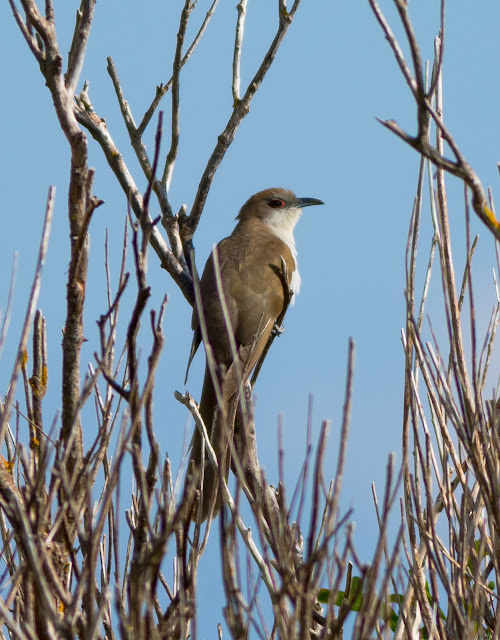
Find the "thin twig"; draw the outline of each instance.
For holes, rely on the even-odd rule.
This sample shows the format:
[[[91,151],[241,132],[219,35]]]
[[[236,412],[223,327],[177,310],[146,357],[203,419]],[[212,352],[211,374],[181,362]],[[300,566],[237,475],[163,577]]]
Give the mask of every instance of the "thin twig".
[[[240,75],[241,71],[241,50],[244,32],[244,26],[246,14],[247,0],[240,0],[236,7],[238,15],[235,31],[235,39],[233,57],[232,96],[233,94],[233,106],[237,105],[240,99],[240,91],[241,79]]]
[[[2,411],[0,418],[0,442],[3,442],[10,414],[10,407],[12,403],[19,373],[26,349],[30,330],[33,322],[41,286],[41,278],[47,252],[55,200],[55,187],[50,187],[49,189],[38,255],[34,278],[32,284],[27,308],[18,345],[16,360],[11,376],[9,385],[4,404],[4,411]]]
[[[161,181],[166,190],[168,191],[171,183],[173,171],[178,152],[180,131],[179,122],[179,104],[180,98],[179,87],[180,83],[179,81],[182,64],[182,48],[184,43],[190,12],[191,0],[185,0],[184,7],[181,12],[180,22],[177,37],[177,43],[173,63],[172,84],[171,97],[172,101],[171,124],[171,143],[169,151],[166,158],[165,165]]]

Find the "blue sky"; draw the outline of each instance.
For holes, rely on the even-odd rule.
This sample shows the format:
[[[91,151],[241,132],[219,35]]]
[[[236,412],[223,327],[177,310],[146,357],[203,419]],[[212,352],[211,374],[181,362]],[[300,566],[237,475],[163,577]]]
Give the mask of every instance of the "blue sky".
[[[370,486],[373,481],[381,494],[388,453],[395,451],[399,462],[404,361],[399,332],[404,324],[404,271],[406,238],[415,191],[419,157],[378,123],[376,117],[394,119],[414,133],[416,108],[367,1],[304,0],[274,63],[215,178],[195,240],[199,270],[214,243],[231,232],[238,209],[252,193],[270,186],[286,186],[298,195],[322,198],[326,206],[306,209],[295,233],[303,290],[287,316],[285,333],[275,344],[257,383],[257,431],[260,459],[272,483],[277,480],[277,416],[283,415],[287,481],[293,486],[304,455],[308,397],[313,395],[313,434],[317,435],[323,417],[333,420],[325,472],[333,477],[344,392],[348,337],[357,342],[352,421],[343,493],[343,507],[353,507],[360,556],[368,562],[376,533]],[[5,307],[13,252],[20,253],[13,316],[8,340],[0,361],[0,389],[6,390],[35,263],[48,185],[57,185],[56,209],[40,300],[48,325],[50,384],[45,403],[45,421],[50,423],[60,404],[60,351],[68,254],[66,209],[68,152],[41,75],[12,18],[7,2],[0,5],[0,54],[3,61],[0,148],[0,181],[3,197],[0,307]],[[90,96],[142,190],[146,185],[128,142],[106,67],[106,56],[112,55],[126,96],[138,121],[153,97],[156,85],[169,79],[180,3],[116,1],[98,2],[82,79],[90,80]],[[484,183],[495,190],[498,178],[498,28],[500,9],[497,3],[456,0],[448,6],[444,65],[445,121],[465,155]],[[173,209],[192,204],[200,176],[231,109],[231,62],[236,3],[221,3],[205,36],[181,77],[181,147],[169,195]],[[191,338],[190,308],[151,252],[149,266],[152,307],[158,307],[165,292],[170,296],[164,324],[166,343],[157,377],[156,432],[161,447],[178,465],[187,417],[183,408],[173,399],[173,391],[182,387]],[[112,278],[116,284],[127,203],[97,145],[90,140],[89,165],[96,167],[94,193],[107,202],[95,214],[90,231],[92,252],[87,298],[85,363],[92,360],[97,333],[95,321],[106,306],[103,263],[105,230],[109,232]],[[250,80],[276,28],[276,2],[250,0],[243,48],[242,87]],[[492,282],[493,243],[487,230],[475,219],[471,229],[481,237],[476,259],[476,300],[483,329],[495,299]],[[431,57],[433,38],[439,27],[437,2],[426,0],[410,7],[424,57]],[[456,180],[448,181],[457,266],[463,265],[463,188]],[[78,2],[55,1],[60,51],[66,53]],[[200,567],[199,589],[219,589],[216,536]],[[213,637],[222,612],[209,605],[200,614],[207,637]],[[437,271],[428,305],[438,333],[442,332]],[[196,398],[200,391],[204,362],[199,355],[192,366],[187,388]],[[192,35],[209,3],[200,0],[188,34]],[[427,212],[422,249],[422,265],[431,239]],[[389,1],[382,4],[398,35],[402,35]],[[162,103],[168,124],[169,94]],[[144,359],[151,340],[144,331]],[[147,137],[151,151],[154,130]]]

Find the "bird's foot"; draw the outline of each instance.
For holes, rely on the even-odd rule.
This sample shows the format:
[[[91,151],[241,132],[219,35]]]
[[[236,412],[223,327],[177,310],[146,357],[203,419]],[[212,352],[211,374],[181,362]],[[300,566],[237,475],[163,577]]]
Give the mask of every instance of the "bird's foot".
[[[272,330],[272,334],[276,337],[277,337],[281,336],[284,332],[284,330],[285,330],[283,325],[279,325],[275,322]]]

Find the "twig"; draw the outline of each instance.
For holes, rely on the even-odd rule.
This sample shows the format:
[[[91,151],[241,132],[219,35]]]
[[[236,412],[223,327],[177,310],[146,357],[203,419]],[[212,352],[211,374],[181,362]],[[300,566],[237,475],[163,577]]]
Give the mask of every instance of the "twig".
[[[2,323],[0,331],[0,357],[1,357],[5,341],[9,328],[12,309],[12,305],[15,286],[17,272],[18,256],[18,252],[16,251],[13,256],[8,296],[4,314],[2,319]]]
[[[404,28],[414,65],[414,77],[404,59],[401,49],[384,16],[376,0],[369,0],[372,9],[385,34],[406,81],[410,88],[418,107],[418,134],[414,137],[407,133],[393,120],[379,120],[384,126],[430,160],[436,167],[460,178],[472,191],[472,201],[475,212],[496,238],[500,241],[500,224],[488,204],[485,192],[479,178],[466,161],[453,137],[444,125],[440,113],[433,109],[423,86],[422,65],[418,46],[408,14],[408,4],[402,0],[393,0]],[[428,115],[432,118],[438,131],[438,139],[443,140],[448,144],[456,160],[447,159],[438,147],[430,144],[427,137],[428,131]],[[436,59],[436,74],[440,73],[442,61],[441,49]],[[442,45],[443,32],[437,39],[439,50]],[[438,74],[432,82],[431,88],[438,84]],[[444,7],[441,3],[441,21],[443,25]]]
[[[65,83],[68,94],[72,96],[75,93],[83,65],[95,4],[95,0],[81,0],[80,8],[77,12],[75,29],[74,29],[72,42],[68,56],[67,70],[65,76]]]
[[[241,48],[243,39],[245,18],[246,14],[247,0],[240,0],[236,8],[238,12],[238,16],[235,31],[235,40],[233,56],[233,71],[232,84],[233,106],[237,105],[240,99],[240,88],[241,80],[240,76],[241,68]]]
[[[167,156],[161,181],[166,190],[169,190],[175,163],[177,157],[180,131],[179,126],[179,78],[182,65],[182,51],[191,8],[191,0],[185,0],[184,8],[181,12],[180,24],[177,36],[177,43],[173,62],[172,85],[171,95],[172,101],[171,126],[171,145]]]
[[[10,407],[13,400],[19,372],[24,356],[26,350],[29,334],[33,321],[40,291],[42,272],[47,252],[54,206],[55,200],[55,187],[50,187],[49,189],[40,244],[35,272],[23,325],[17,351],[16,360],[11,376],[9,385],[4,404],[4,409],[1,413],[0,420],[0,442],[3,442],[10,414]]]

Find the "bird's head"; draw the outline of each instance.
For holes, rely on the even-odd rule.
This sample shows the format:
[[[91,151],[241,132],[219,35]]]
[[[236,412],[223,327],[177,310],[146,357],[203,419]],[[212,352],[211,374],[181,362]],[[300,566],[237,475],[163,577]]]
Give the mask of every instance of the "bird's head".
[[[302,213],[302,208],[307,206],[324,204],[321,200],[313,198],[298,198],[292,191],[282,188],[270,188],[255,194],[243,205],[237,217],[238,221],[245,221],[255,218],[270,226],[274,230],[280,232],[291,233]]]

